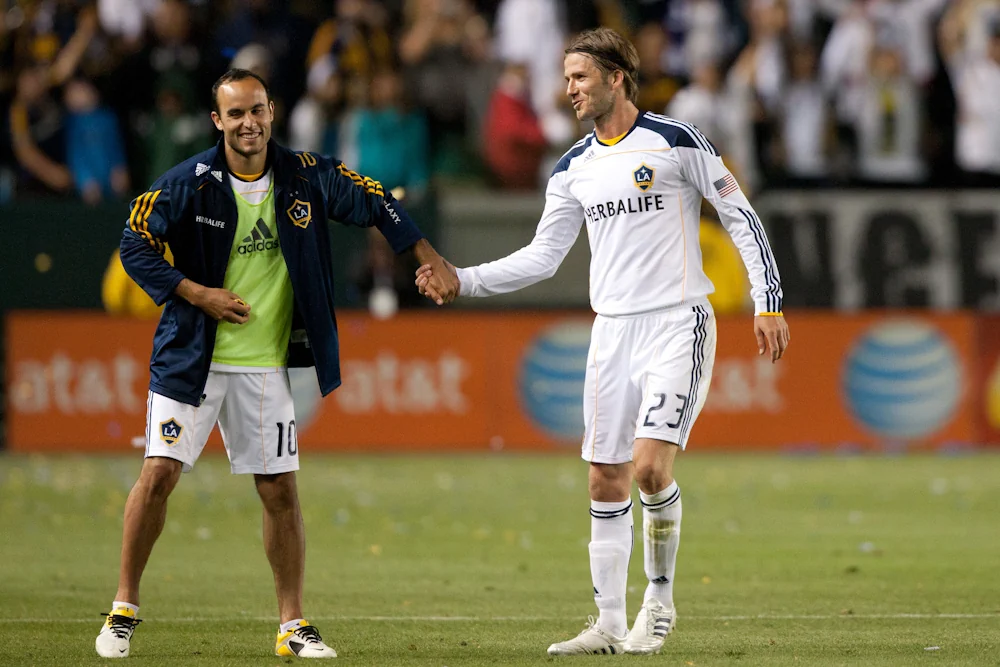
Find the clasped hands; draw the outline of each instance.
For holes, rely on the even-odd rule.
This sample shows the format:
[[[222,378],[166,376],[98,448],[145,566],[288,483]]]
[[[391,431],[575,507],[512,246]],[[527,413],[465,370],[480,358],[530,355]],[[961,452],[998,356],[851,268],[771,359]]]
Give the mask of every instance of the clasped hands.
[[[420,294],[425,296],[440,306],[451,302],[460,295],[460,282],[455,267],[422,241],[415,248],[415,257],[421,263],[416,272],[415,282]]]

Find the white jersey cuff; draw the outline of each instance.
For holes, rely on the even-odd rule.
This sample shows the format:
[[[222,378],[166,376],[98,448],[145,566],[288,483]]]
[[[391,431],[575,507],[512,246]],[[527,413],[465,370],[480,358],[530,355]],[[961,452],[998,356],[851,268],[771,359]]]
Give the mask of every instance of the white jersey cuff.
[[[474,296],[473,291],[474,273],[472,269],[468,268],[460,268],[456,267],[456,271],[460,284],[460,289],[459,296]]]

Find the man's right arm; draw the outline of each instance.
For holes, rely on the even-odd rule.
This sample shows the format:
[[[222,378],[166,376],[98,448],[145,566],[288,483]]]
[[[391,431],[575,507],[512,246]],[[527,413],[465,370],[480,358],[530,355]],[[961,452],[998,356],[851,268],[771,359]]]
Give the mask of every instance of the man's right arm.
[[[250,308],[239,296],[225,289],[206,287],[187,278],[164,258],[168,229],[182,218],[183,206],[176,195],[172,197],[171,188],[164,184],[157,183],[147,192],[141,195],[132,202],[129,219],[120,244],[120,254],[123,266],[130,277],[145,290],[157,305],[162,305],[172,294],[176,294],[215,319],[241,324],[248,320]]]
[[[179,218],[181,206],[168,185],[157,183],[148,191],[137,197],[131,204],[129,218],[120,243],[120,255],[123,266],[128,274],[153,300],[158,305],[162,305],[174,292],[185,276],[164,258],[168,230]]]
[[[580,202],[570,194],[565,185],[566,173],[562,172],[553,176],[550,180],[546,192],[546,203],[534,237],[530,244],[501,259],[469,268],[457,268],[460,285],[460,296],[472,296],[483,297],[512,292],[529,286],[554,275],[578,237],[584,215]]]

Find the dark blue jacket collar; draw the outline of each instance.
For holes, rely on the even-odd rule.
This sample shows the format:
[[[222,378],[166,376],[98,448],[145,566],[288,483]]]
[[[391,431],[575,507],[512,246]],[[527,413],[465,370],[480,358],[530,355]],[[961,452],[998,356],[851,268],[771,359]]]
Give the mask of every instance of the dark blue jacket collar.
[[[277,143],[272,137],[267,143],[267,165],[274,168],[272,176],[274,180],[276,189],[282,189],[287,186],[297,170],[298,163],[293,152]],[[197,186],[200,190],[204,183],[211,182],[220,185],[231,194],[228,177],[231,173],[226,160],[225,153],[224,137],[220,137],[216,145],[209,153],[211,157],[210,169],[201,175],[201,179]]]

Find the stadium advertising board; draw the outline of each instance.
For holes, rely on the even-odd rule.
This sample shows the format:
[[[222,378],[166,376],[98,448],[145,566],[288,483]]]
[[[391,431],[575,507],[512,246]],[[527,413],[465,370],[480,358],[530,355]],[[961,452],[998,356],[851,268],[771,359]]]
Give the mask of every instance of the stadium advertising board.
[[[1000,202],[992,192],[853,192],[846,196],[841,192],[778,192],[760,197],[758,205],[783,279],[786,306],[846,309],[882,308],[969,308],[979,310],[1000,310]]]
[[[344,386],[322,400],[311,370],[291,371],[301,443],[306,450],[442,451],[539,450],[577,452],[582,432],[582,392],[592,316],[584,313],[476,313],[453,311],[406,314],[381,322],[362,314],[344,313],[340,318]],[[792,314],[793,341],[787,358],[775,365],[757,355],[749,316],[720,320],[718,352],[709,400],[692,434],[691,449],[768,450],[914,449],[980,442],[985,421],[980,417],[977,322],[971,315],[895,314]],[[7,442],[13,451],[129,451],[133,438],[144,434],[148,360],[154,324],[93,314],[15,313],[7,317]]]
[[[691,436],[699,447],[755,449],[833,450],[922,448],[978,441],[972,402],[976,348],[975,319],[966,315],[933,315],[913,313],[836,315],[799,313],[791,318],[792,341],[786,358],[776,364],[756,356],[748,319],[731,319],[720,322],[718,352],[711,391],[703,415]]]
[[[8,449],[19,451],[127,451],[131,438],[144,433],[150,352],[155,322],[119,319],[100,314],[39,311],[9,314],[6,319],[5,337],[6,357],[6,437]]]
[[[977,401],[976,406],[984,443],[1000,444],[1000,316],[987,316],[979,318],[979,337],[981,341],[981,353],[978,368],[980,381],[977,385]]]

